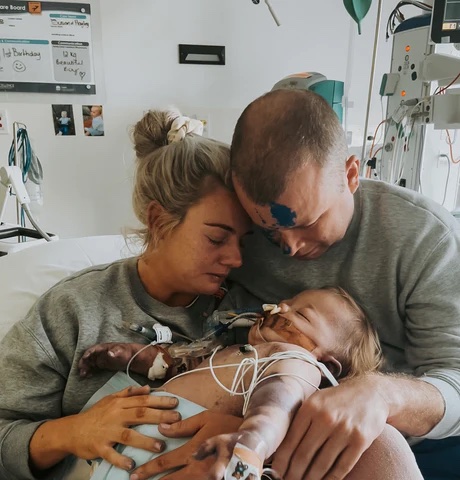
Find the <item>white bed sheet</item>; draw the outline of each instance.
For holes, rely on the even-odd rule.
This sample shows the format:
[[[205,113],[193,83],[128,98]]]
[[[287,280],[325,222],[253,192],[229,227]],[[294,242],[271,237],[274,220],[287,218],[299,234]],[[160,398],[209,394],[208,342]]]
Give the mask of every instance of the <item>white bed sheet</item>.
[[[14,323],[23,318],[36,300],[41,295],[60,280],[82,269],[95,265],[107,263],[134,255],[136,248],[131,246],[128,247],[122,235],[109,235],[58,240],[34,246],[15,253],[0,257],[0,338],[1,340]]]

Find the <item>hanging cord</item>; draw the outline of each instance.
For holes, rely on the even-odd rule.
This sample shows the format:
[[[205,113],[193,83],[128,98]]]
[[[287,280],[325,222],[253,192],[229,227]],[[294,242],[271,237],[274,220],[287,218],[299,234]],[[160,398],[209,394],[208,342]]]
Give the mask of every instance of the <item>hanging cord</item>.
[[[432,12],[432,6],[426,3],[420,1],[412,0],[408,0],[406,1],[400,1],[393,10],[390,14],[387,22],[386,31],[386,39],[389,40],[390,36],[394,34],[397,26],[406,20],[406,18],[400,9],[406,6],[413,6],[418,8],[426,12]]]
[[[43,170],[40,161],[32,149],[29,138],[28,133],[26,128],[19,128],[17,131],[18,158],[15,157],[14,141],[11,146],[9,152],[8,164],[11,166],[16,165],[21,169],[24,183],[25,183],[29,180],[39,186],[43,180]]]
[[[37,185],[41,185],[43,178],[43,170],[39,159],[32,149],[27,130],[26,128],[19,128],[9,150],[8,161],[9,166],[18,166],[21,170],[23,183],[25,184],[29,181]],[[40,228],[33,216],[28,205],[21,205],[20,224],[22,227],[26,227],[25,217],[27,217],[32,225],[46,241],[51,241],[49,235]],[[17,146],[17,153],[15,147],[15,139]]]

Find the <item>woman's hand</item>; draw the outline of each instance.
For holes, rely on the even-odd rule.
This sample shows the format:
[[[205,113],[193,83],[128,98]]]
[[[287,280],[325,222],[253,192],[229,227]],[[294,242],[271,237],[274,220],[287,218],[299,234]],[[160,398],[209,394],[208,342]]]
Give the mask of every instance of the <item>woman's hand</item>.
[[[127,445],[152,452],[161,452],[165,447],[164,442],[141,434],[128,427],[144,424],[153,424],[177,422],[181,418],[178,412],[168,410],[177,406],[178,402],[176,398],[165,396],[150,395],[150,387],[146,386],[141,388],[130,387],[102,399],[86,411],[76,416],[75,427],[71,434],[73,447],[72,452],[75,456],[88,460],[100,457],[123,470],[132,470],[135,466],[133,460],[120,454],[113,448],[115,444]]]
[[[186,444],[179,448],[158,457],[137,468],[130,476],[130,480],[145,480],[155,475],[175,468],[183,467],[173,473],[162,477],[162,480],[202,480],[206,478],[215,478],[209,476],[211,469],[220,467],[220,462],[217,466],[215,456],[209,456],[201,461],[196,458],[195,454],[201,445],[207,440],[218,435],[220,440],[226,436],[220,434],[235,434],[244,419],[230,415],[206,411],[201,413],[182,421],[168,425],[160,425],[159,429],[160,433],[167,437],[178,438],[193,436]]]
[[[80,458],[89,459],[102,458],[119,468],[126,470],[132,470],[135,466],[134,460],[119,453],[113,448],[116,443],[134,447],[153,452],[161,452],[165,447],[164,442],[141,434],[128,427],[144,424],[174,423],[180,420],[180,413],[168,410],[178,406],[178,401],[175,397],[149,395],[151,387],[146,386],[138,388],[131,387],[103,398],[88,410],[75,416],[74,426],[69,433],[71,453]]]
[[[149,386],[142,387],[130,387],[117,393],[108,396],[102,399],[86,411],[78,414],[44,422],[38,428],[32,437],[29,447],[31,465],[34,471],[41,471],[49,469],[71,454],[83,459],[103,458],[112,464],[124,470],[132,470],[135,466],[133,460],[118,453],[113,447],[118,443],[154,452],[161,452],[164,448],[164,442],[141,434],[128,427],[143,424],[176,423],[181,417],[179,413],[170,410],[178,405],[178,400],[173,397],[165,396],[151,396]]]

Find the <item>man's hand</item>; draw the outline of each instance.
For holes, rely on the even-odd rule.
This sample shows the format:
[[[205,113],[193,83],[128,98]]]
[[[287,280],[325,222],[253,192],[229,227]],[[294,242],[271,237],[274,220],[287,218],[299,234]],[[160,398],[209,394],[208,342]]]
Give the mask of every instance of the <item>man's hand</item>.
[[[179,448],[158,457],[150,461],[133,471],[130,480],[145,480],[155,475],[172,469],[181,468],[175,472],[161,478],[165,480],[202,480],[208,476],[216,461],[215,456],[209,456],[201,461],[195,459],[194,454],[204,442],[210,438],[220,434],[233,433],[237,431],[243,420],[235,416],[205,411],[188,419],[168,425],[163,424],[159,426],[160,433],[170,438],[179,438],[193,436],[186,444]]]
[[[328,479],[341,480],[351,471],[363,453],[382,432],[389,416],[389,407],[384,399],[377,391],[373,374],[347,381],[337,387],[333,387],[318,391],[308,398],[299,409],[283,442],[275,454],[272,468],[286,480],[311,480]]]

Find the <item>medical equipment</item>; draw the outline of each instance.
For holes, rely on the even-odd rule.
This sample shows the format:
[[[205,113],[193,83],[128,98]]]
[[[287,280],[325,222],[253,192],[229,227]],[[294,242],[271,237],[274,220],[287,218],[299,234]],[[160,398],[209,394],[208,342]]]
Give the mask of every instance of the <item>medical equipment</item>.
[[[433,17],[431,29],[431,38],[434,43],[456,43],[460,42],[460,11],[457,0],[442,0],[434,2],[433,11]]]
[[[303,72],[295,74],[289,75],[278,82],[273,86],[272,90],[285,89],[298,89],[311,90],[324,98],[331,106],[338,116],[340,121],[342,122],[343,114],[343,108],[342,101],[344,90],[344,82],[335,80],[329,80],[322,74],[315,72]]]
[[[36,222],[29,208],[30,198],[23,183],[21,170],[16,166],[10,166],[6,167],[0,167],[0,234],[2,231],[9,236],[24,235],[30,236],[31,232],[33,238],[36,238],[30,230],[23,227],[15,228],[11,225],[4,224],[2,221],[8,198],[11,194],[15,195],[17,201],[27,216],[30,222],[34,227],[40,236],[38,238],[43,238],[47,241],[52,241],[52,236],[43,231]]]
[[[134,323],[128,325],[128,328],[132,331],[134,331],[159,344],[166,343],[172,343],[172,337],[173,333],[169,327],[161,325],[158,323],[152,325],[152,328],[144,327]]]
[[[35,243],[39,238],[49,241],[58,237],[43,231],[38,224],[31,210],[31,199],[25,183],[29,180],[39,189],[43,176],[41,164],[31,148],[25,124],[14,122],[14,136],[9,154],[8,167],[0,167],[0,234],[2,239],[18,237],[19,241],[24,240],[28,237],[33,238]],[[18,209],[18,225],[6,224],[2,222],[5,212],[8,198],[14,194],[16,198]],[[12,243],[0,242],[0,255],[21,249]],[[25,228],[25,217],[26,215],[35,230]]]
[[[453,149],[457,136],[448,129],[460,127],[460,96],[454,86],[460,78],[460,52],[457,45],[442,43],[436,44],[431,39],[437,20],[429,13],[406,19],[398,12],[401,4],[412,4],[430,12],[431,7],[421,2],[400,2],[390,17],[387,27],[387,34],[393,33],[393,47],[390,71],[382,77],[380,95],[387,98],[387,114],[376,130],[365,164],[367,177],[379,179],[418,191],[434,199],[452,211],[458,206],[458,182],[460,170],[454,157]],[[378,130],[384,130],[382,145],[378,145]],[[434,2],[436,11],[446,1]],[[395,19],[402,22],[395,28]]]

